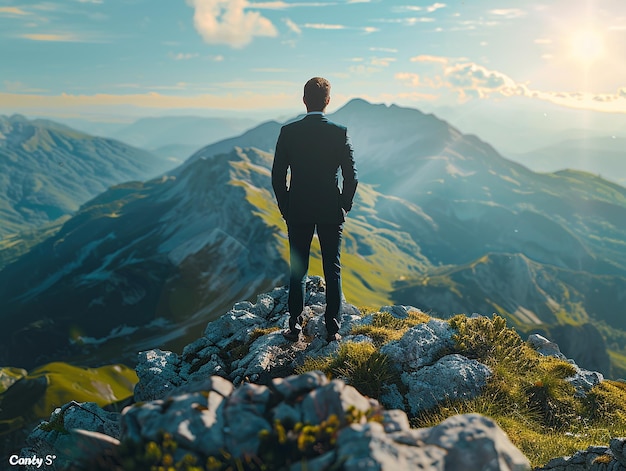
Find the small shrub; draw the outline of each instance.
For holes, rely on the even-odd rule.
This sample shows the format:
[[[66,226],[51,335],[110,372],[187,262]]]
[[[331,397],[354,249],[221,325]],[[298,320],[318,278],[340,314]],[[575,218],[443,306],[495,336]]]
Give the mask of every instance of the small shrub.
[[[527,386],[528,404],[529,409],[537,411],[545,426],[558,430],[562,430],[568,427],[570,423],[578,418],[576,411],[577,407],[574,398],[574,389],[572,385],[561,379],[547,374],[540,377],[534,384]]]
[[[348,378],[347,382],[358,390],[363,395],[374,398],[380,398],[383,386],[400,382],[399,374],[394,369],[388,356],[375,350],[367,359],[357,363],[348,361],[341,367],[335,369],[338,375]]]
[[[590,419],[603,424],[626,424],[626,411],[624,406],[626,403],[626,384],[622,382],[606,380],[597,385],[587,394],[584,402],[585,412]]]
[[[504,363],[509,367],[519,370],[529,369],[536,365],[538,355],[527,346],[514,329],[506,327],[506,320],[500,316],[494,315],[492,319],[486,317],[468,318],[463,315],[457,315],[449,320],[450,325],[458,332],[453,336],[458,352],[469,358],[473,358],[487,364]]]
[[[379,347],[390,341],[400,339],[408,329],[418,324],[427,322],[431,319],[428,315],[416,310],[411,310],[406,318],[402,319],[396,318],[387,312],[374,312],[371,325],[363,325],[354,327],[351,332],[354,335],[364,335],[371,338],[376,346]]]

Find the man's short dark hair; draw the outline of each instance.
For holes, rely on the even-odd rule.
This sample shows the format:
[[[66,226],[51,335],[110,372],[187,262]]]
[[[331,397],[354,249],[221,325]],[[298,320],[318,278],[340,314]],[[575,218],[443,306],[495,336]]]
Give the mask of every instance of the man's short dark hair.
[[[309,111],[323,111],[327,106],[330,95],[330,83],[327,79],[320,77],[313,77],[304,85],[304,98]]]

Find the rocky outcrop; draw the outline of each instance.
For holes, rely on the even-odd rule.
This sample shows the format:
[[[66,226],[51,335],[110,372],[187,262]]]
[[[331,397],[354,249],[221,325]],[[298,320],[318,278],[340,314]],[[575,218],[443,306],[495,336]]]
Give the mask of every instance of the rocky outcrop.
[[[303,334],[307,340],[291,343],[285,340],[279,330],[288,326],[287,298],[288,290],[284,287],[259,295],[255,303],[240,302],[218,320],[208,324],[202,337],[184,348],[182,355],[156,350],[140,353],[137,369],[139,381],[135,389],[135,398],[140,401],[158,399],[174,388],[187,382],[213,375],[224,377],[236,385],[247,381],[266,385],[273,378],[289,375],[308,358],[322,357],[337,352],[340,346],[337,342],[327,343],[324,339],[326,333],[323,318],[325,306],[325,286],[322,278],[312,277],[307,279]],[[454,331],[446,321],[432,319],[426,323],[413,326],[399,340],[389,342],[381,348],[381,353],[387,355],[397,371],[401,384],[385,384],[380,400],[386,407],[403,409],[413,415],[436,406],[440,401],[474,397],[478,395],[491,373],[486,365],[459,355],[447,355],[454,345],[452,338]],[[363,316],[355,306],[343,303],[340,334],[344,336],[342,342],[374,342],[368,336],[350,334],[354,327],[371,324],[373,315]],[[384,306],[381,310],[398,319],[404,319],[413,308],[405,306]]]
[[[323,430],[310,442],[312,452],[304,459],[281,457],[280,469],[299,470],[325,470],[340,466],[346,471],[413,469],[444,470],[467,469],[521,471],[530,469],[529,462],[492,420],[475,414],[454,416],[431,428],[411,429],[406,414],[398,410],[385,411],[378,402],[363,396],[340,380],[329,381],[321,372],[310,372],[302,375],[275,379],[265,385],[246,383],[237,388],[221,377],[211,377],[201,381],[194,381],[172,391],[164,398],[127,407],[120,416],[121,432],[112,434],[74,430],[63,435],[63,448],[59,447],[60,435],[50,445],[57,449],[56,470],[69,462],[79,469],[91,469],[104,453],[109,465],[118,464],[124,459],[121,443],[159,443],[167,433],[179,444],[171,459],[175,461],[231,456],[236,460],[251,457],[267,458],[273,434],[282,445],[307,450],[305,430]],[[71,422],[72,416],[67,412],[54,416],[58,426],[67,429],[80,423]],[[93,420],[90,409],[70,409],[82,415],[85,421]],[[42,431],[37,438],[42,441]]]
[[[559,346],[555,343],[538,334],[531,334],[528,338],[528,343],[540,354],[546,356],[552,356],[569,362],[574,368],[576,372],[573,376],[565,379],[574,386],[576,392],[576,396],[583,397],[595,386],[604,380],[604,376],[600,373],[596,371],[590,371],[579,367],[574,360],[568,359],[561,352]]]
[[[536,471],[626,471],[626,438],[613,438],[610,442],[609,446],[593,446],[589,447],[585,450],[576,452],[574,455],[566,457],[556,458],[552,460],[543,467]]]
[[[120,414],[106,413],[93,404],[71,404],[57,410],[50,419],[30,435],[24,455],[56,452],[59,457],[56,464],[60,470],[63,463],[93,460],[104,455],[113,464],[124,457],[124,443],[158,444],[166,435],[178,444],[172,460],[205,460],[209,457],[277,459],[267,454],[280,438],[282,446],[292,439],[294,448],[306,449],[303,427],[320,427],[332,435],[332,442],[317,445],[315,454],[306,454],[307,469],[322,471],[341,464],[342,469],[428,469],[528,470],[528,462],[493,421],[474,414],[451,417],[432,429],[410,429],[408,419],[449,400],[470,399],[479,395],[492,373],[486,365],[457,353],[451,323],[431,318],[408,329],[399,339],[387,342],[380,349],[395,372],[395,379],[384,384],[378,401],[364,396],[349,384],[349,377],[329,381],[320,371],[291,375],[307,359],[337,354],[350,343],[375,343],[367,334],[352,335],[353,329],[373,324],[375,315],[363,315],[357,308],[344,302],[340,342],[326,342],[323,315],[325,307],[325,284],[319,276],[307,279],[305,319],[302,339],[292,343],[283,338],[279,330],[288,326],[287,288],[281,287],[258,296],[256,302],[239,302],[221,318],[207,325],[203,336],[185,347],[181,355],[156,349],[140,353],[136,371],[140,380],[135,389],[135,403]],[[580,369],[570,360],[577,374],[568,379],[582,396],[603,378],[601,374]],[[539,353],[565,359],[556,344],[535,334],[528,341]],[[415,308],[408,306],[385,306],[380,310],[395,319],[407,319]],[[548,463],[557,471],[574,471],[580,468],[558,468],[579,464],[570,457]],[[281,467],[292,470],[302,469],[303,463],[291,456]],[[608,448],[601,459],[616,454]]]

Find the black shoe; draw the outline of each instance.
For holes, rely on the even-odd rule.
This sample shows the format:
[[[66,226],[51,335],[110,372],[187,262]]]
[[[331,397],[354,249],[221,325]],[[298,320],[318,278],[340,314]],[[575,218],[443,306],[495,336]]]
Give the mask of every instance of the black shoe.
[[[299,341],[300,331],[296,331],[289,329],[287,329],[281,332],[284,338],[292,342]]]
[[[332,334],[328,334],[326,337],[326,341],[329,343],[333,341],[339,341],[343,338],[342,337],[340,334],[336,333]]]

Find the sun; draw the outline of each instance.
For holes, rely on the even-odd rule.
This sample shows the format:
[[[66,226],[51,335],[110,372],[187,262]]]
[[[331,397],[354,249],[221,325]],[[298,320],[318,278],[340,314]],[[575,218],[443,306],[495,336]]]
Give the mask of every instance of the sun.
[[[572,58],[586,65],[589,65],[601,58],[604,53],[604,39],[602,35],[596,31],[591,29],[587,29],[578,31],[571,35],[570,42],[570,54]]]

